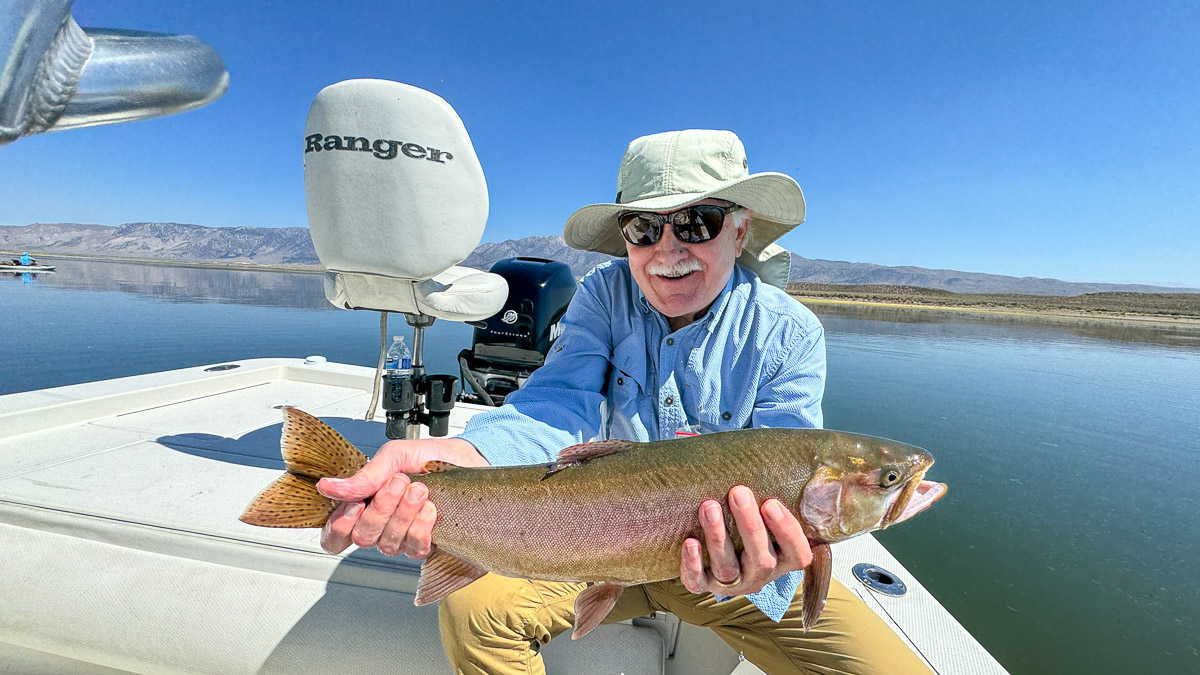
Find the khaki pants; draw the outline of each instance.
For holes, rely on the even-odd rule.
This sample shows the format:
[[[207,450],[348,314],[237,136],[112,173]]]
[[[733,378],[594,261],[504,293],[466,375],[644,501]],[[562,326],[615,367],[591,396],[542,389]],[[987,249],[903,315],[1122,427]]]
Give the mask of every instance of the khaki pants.
[[[698,595],[688,592],[678,580],[652,583],[625,589],[605,624],[663,611],[672,612],[686,622],[711,628],[724,640],[767,674],[786,673],[852,674],[857,675],[927,673],[932,672],[871,609],[833,578],[830,585],[828,601],[817,624],[806,634],[800,626],[800,605],[797,599],[780,623],[773,622],[742,596],[718,603],[711,594]],[[585,585],[523,580],[489,574],[441,600],[439,612],[441,633],[447,656],[458,674],[545,674],[537,648],[573,626],[575,598]]]

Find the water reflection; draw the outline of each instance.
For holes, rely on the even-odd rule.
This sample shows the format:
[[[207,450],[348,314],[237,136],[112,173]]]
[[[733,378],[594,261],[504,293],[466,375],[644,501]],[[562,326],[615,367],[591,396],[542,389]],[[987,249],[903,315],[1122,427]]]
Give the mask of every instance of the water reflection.
[[[1147,323],[1123,320],[1033,316],[883,307],[830,305],[814,303],[808,307],[818,315],[828,332],[870,335],[889,334],[918,335],[933,337],[961,338],[965,328],[974,337],[981,339],[1042,341],[1060,342],[1081,338],[1128,343],[1146,343],[1166,346],[1200,348],[1200,324]]]
[[[145,264],[84,260],[57,260],[58,270],[54,275],[43,275],[36,281],[69,290],[113,291],[179,303],[221,303],[306,309],[334,309],[324,298],[322,275],[313,273],[230,270],[157,264]]]
[[[41,274],[13,273],[26,284],[45,284],[68,290],[113,291],[178,303],[218,303],[320,310],[334,309],[325,301],[321,275],[312,273],[231,270],[158,264],[144,264],[90,260],[58,260],[59,272]],[[905,308],[816,304],[810,306],[830,332],[869,335],[917,335],[960,340],[966,328],[976,340],[1058,341],[1081,338],[1128,343],[1144,343],[1177,347],[1200,348],[1200,325],[1161,323],[1152,324],[1110,319],[1065,318],[911,309]]]

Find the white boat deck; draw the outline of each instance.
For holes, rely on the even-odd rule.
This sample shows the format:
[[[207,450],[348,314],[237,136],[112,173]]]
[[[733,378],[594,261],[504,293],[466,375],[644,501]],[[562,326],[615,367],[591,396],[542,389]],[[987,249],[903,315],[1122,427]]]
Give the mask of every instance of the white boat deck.
[[[436,607],[413,607],[418,563],[358,549],[335,557],[320,550],[317,530],[258,529],[236,520],[249,500],[279,473],[280,406],[292,405],[322,418],[369,455],[385,441],[380,410],[372,423],[362,421],[375,374],[370,369],[331,363],[308,364],[294,358],[236,361],[232,369],[211,371],[201,367],[0,397],[0,550],[5,551],[0,586],[0,672],[177,672],[202,673],[311,672],[449,672],[438,637]],[[873,537],[865,536],[834,546],[835,575],[880,614],[940,674],[1004,673],[1004,670]],[[582,640],[556,639],[544,652],[549,673],[703,673],[756,672],[709,632],[661,616],[632,625],[604,626]],[[849,569],[858,562],[871,562],[904,580],[909,592],[899,599],[876,594],[854,579]],[[459,403],[451,417],[452,434],[479,408]]]

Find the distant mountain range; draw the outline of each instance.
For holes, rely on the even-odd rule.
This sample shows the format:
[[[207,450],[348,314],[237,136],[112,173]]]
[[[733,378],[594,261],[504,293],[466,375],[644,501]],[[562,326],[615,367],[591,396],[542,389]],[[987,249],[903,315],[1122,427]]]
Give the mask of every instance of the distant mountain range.
[[[311,266],[320,265],[307,228],[268,228],[252,227],[218,228],[172,223],[130,223],[114,227],[89,224],[39,223],[25,226],[0,226],[0,249],[35,252],[188,261],[200,260],[265,264]]]
[[[252,227],[218,228],[172,223],[132,223],[118,226],[54,223],[40,223],[23,226],[0,226],[0,250],[50,255],[59,254],[184,261],[204,261],[312,267],[320,265],[306,228],[266,228]],[[915,286],[964,293],[1007,293],[1068,296],[1095,292],[1200,293],[1200,289],[1175,288],[1138,284],[1089,283],[912,267],[896,267],[805,258],[792,254],[791,282],[833,284]],[[577,277],[610,256],[571,249],[557,236],[533,236],[515,240],[482,244],[461,264],[485,270],[498,260],[514,256],[537,257],[561,261],[569,265]]]

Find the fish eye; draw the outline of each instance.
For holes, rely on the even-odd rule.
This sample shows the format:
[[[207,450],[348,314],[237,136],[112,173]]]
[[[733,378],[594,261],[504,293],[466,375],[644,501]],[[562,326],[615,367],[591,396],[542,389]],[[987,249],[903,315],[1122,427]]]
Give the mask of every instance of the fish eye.
[[[893,486],[901,479],[901,475],[900,471],[894,468],[886,468],[881,471],[880,478],[880,486],[885,488]]]

